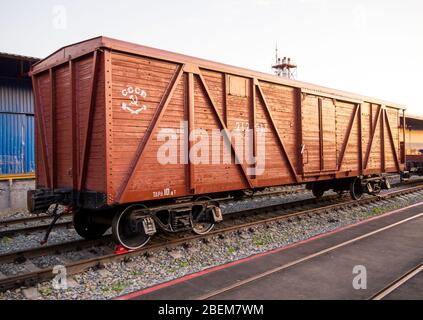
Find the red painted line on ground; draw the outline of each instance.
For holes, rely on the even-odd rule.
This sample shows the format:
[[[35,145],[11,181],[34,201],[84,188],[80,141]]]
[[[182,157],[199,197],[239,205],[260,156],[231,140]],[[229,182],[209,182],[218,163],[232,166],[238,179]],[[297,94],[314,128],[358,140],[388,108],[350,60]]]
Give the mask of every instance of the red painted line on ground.
[[[418,203],[377,216],[349,225],[324,233],[278,248],[265,252],[254,255],[232,262],[213,267],[191,274],[151,287],[125,295],[114,298],[112,300],[128,300],[157,291],[158,290],[169,287],[188,280],[197,278],[204,275],[231,267],[269,255],[276,253],[295,247],[326,237],[369,222],[415,207],[423,204],[423,201]]]

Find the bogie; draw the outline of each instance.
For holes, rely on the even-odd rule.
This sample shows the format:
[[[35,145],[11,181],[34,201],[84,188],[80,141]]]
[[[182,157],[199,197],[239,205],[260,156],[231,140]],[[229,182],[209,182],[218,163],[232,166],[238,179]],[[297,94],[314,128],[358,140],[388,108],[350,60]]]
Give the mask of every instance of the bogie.
[[[358,177],[351,181],[350,186],[350,194],[352,199],[356,200],[360,200],[363,196],[364,192],[363,190],[362,179],[359,179]]]
[[[112,231],[115,241],[124,247],[130,250],[136,250],[141,248],[147,244],[151,238],[157,231],[157,227],[167,232],[172,233],[187,231],[192,230],[194,233],[203,235],[209,233],[214,227],[216,223],[222,221],[222,214],[217,202],[208,197],[202,197],[191,203],[154,208],[147,208],[146,206],[139,204],[129,206],[118,212],[115,216],[112,223]]]
[[[317,198],[321,198],[325,191],[332,190],[337,193],[341,196],[348,190],[352,199],[356,200],[360,200],[365,193],[373,195],[377,195],[384,189],[390,189],[390,185],[389,181],[386,177],[375,175],[376,176],[357,177],[345,179],[336,179],[327,181],[311,183],[307,185],[307,188],[312,191],[313,195]]]
[[[130,250],[136,250],[141,248],[148,243],[151,237],[156,231],[154,223],[146,211],[147,208],[143,205],[132,205],[117,213],[114,218],[112,224],[112,233],[115,241]]]

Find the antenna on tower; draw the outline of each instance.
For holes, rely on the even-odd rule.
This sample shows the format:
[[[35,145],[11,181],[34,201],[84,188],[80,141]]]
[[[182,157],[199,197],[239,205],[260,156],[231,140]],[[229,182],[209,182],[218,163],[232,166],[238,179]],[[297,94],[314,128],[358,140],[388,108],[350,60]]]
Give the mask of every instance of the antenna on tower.
[[[276,41],[276,48],[275,52],[276,50],[276,55],[275,62],[277,65],[278,61],[278,44]]]
[[[276,75],[281,77],[285,77],[291,79],[296,79],[297,77],[297,66],[293,61],[291,58],[284,57],[283,59],[279,58],[278,51],[278,46],[276,41],[276,47],[275,64],[272,65],[272,68]]]

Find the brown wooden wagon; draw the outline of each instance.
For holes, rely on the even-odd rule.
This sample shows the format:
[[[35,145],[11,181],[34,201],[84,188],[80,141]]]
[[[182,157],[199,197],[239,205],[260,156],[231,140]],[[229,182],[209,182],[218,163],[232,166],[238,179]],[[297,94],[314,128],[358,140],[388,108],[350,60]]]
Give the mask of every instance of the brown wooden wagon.
[[[404,108],[397,104],[182,55],[103,37],[99,37],[62,48],[34,66],[31,71],[36,102],[36,130],[37,188],[28,195],[29,209],[34,212],[46,210],[50,205],[59,203],[71,207],[74,212],[75,229],[85,238],[99,237],[113,224],[113,234],[121,244],[132,249],[142,246],[156,230],[157,225],[171,232],[192,229],[199,233],[208,232],[221,217],[218,199],[237,195],[246,190],[258,190],[266,187],[306,183],[318,197],[331,188],[339,192],[350,190],[353,197],[358,198],[365,192],[376,193],[386,185],[385,174],[403,171],[405,162],[400,141],[404,139],[399,128],[400,116]],[[200,161],[193,161],[190,157],[203,137],[211,138],[218,129],[223,139],[218,143],[208,142],[211,151],[219,145],[220,154],[216,156],[201,150]],[[176,161],[162,162],[163,146],[176,141]],[[248,142],[240,149],[233,136],[242,136]],[[175,150],[170,147],[164,155]]]

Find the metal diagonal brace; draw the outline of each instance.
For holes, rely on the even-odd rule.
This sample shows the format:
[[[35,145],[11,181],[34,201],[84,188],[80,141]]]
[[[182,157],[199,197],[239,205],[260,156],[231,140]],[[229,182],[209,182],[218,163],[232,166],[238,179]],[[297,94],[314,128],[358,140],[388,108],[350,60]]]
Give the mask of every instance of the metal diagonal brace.
[[[374,126],[370,142],[369,142],[366,153],[363,169],[367,169],[368,162],[370,157],[370,154],[374,139],[379,121],[381,117],[382,108],[382,104],[379,108],[376,121]]]
[[[351,136],[352,129],[356,120],[359,108],[359,105],[357,104],[356,103],[355,108],[353,114],[353,115],[350,120],[346,135],[345,135],[342,147],[339,158],[338,165],[338,171],[341,170],[342,165],[344,158],[347,146]]]
[[[163,96],[161,101],[154,114],[147,130],[143,137],[133,158],[131,162],[130,168],[126,176],[116,197],[116,201],[119,202],[126,191],[131,182],[133,178],[134,173],[139,164],[140,159],[145,149],[151,140],[152,135],[157,123],[160,121],[168,106],[176,88],[183,74],[183,65],[179,65]]]
[[[290,171],[293,177],[298,184],[299,180],[294,166],[286,150],[286,148],[280,134],[273,117],[270,111],[264,94],[260,85],[257,80],[255,80],[256,84],[256,86],[258,89],[265,108],[267,114],[269,118],[273,128],[276,134],[277,138],[282,150],[285,157],[288,163]]]
[[[385,109],[385,114],[386,122],[390,139],[389,138],[391,146],[391,147],[394,152],[394,158],[398,172],[400,170],[400,166],[399,159],[398,155],[397,150],[395,147],[393,136],[392,132],[391,127],[388,116],[387,112]]]
[[[235,159],[241,169],[244,178],[247,183],[252,190],[254,187],[248,175],[244,166],[240,160],[235,148],[232,142],[228,133],[228,129],[225,124],[223,120],[219,114],[217,110],[216,105],[207,86],[207,85],[203,76],[200,72],[198,75],[201,83],[206,92],[207,96],[208,99],[212,106],[213,110],[224,133],[231,146],[231,149],[235,157]]]

